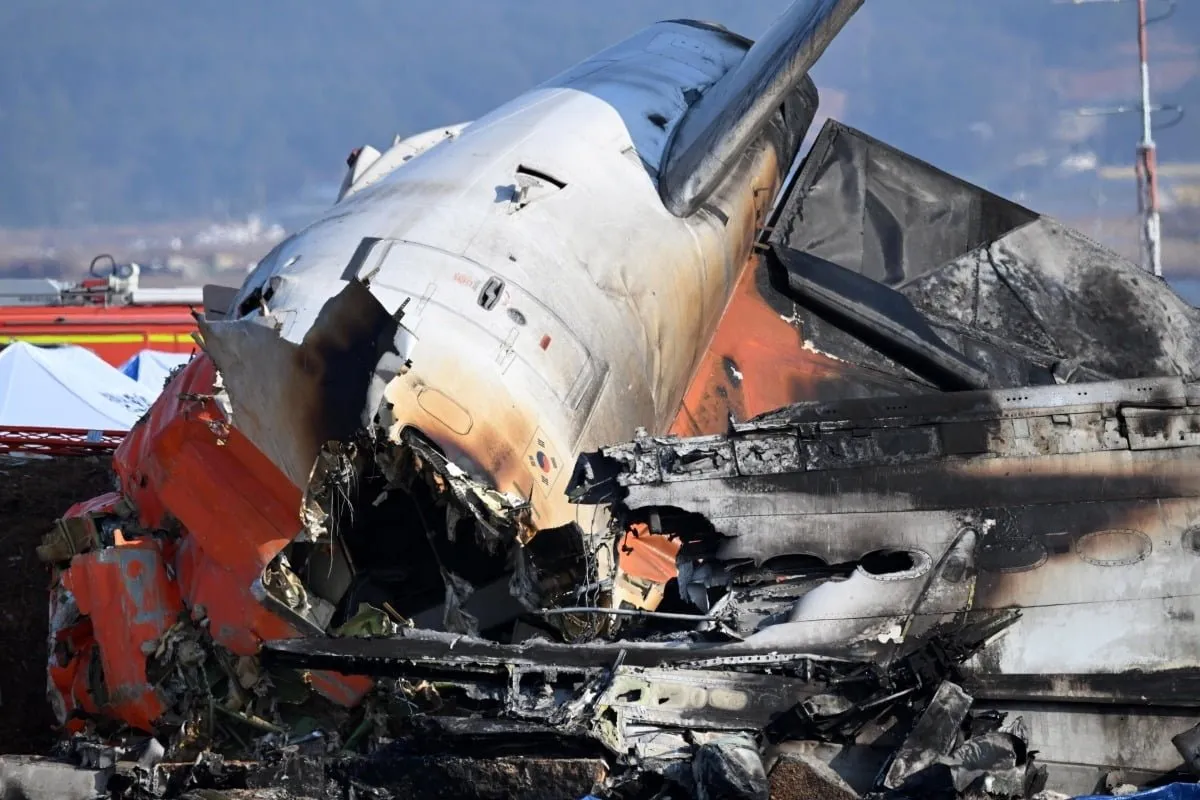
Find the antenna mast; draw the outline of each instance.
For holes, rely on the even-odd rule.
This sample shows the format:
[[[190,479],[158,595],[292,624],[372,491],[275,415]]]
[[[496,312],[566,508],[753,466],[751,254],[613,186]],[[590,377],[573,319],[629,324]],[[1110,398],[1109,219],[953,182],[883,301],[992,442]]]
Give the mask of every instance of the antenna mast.
[[[1139,210],[1143,220],[1143,237],[1146,266],[1158,277],[1162,277],[1161,248],[1161,233],[1158,197],[1156,146],[1153,140],[1149,80],[1147,29],[1147,0],[1138,0],[1138,44],[1140,68],[1142,126],[1142,137],[1137,149],[1137,167]]]
[[[1162,277],[1162,249],[1159,198],[1157,175],[1157,151],[1153,136],[1152,112],[1166,110],[1176,111],[1177,117],[1169,124],[1176,124],[1182,117],[1182,108],[1175,106],[1153,106],[1150,101],[1150,89],[1147,28],[1150,24],[1166,19],[1175,11],[1176,0],[1164,0],[1169,5],[1165,12],[1154,18],[1148,18],[1148,0],[1132,0],[1137,3],[1139,70],[1141,98],[1137,106],[1124,106],[1108,109],[1084,109],[1079,112],[1088,115],[1125,113],[1136,110],[1140,112],[1142,123],[1142,134],[1137,146],[1136,171],[1138,195],[1138,212],[1142,222],[1140,234],[1143,267],[1158,277]],[[1057,0],[1077,5],[1096,3],[1121,3],[1129,0]]]

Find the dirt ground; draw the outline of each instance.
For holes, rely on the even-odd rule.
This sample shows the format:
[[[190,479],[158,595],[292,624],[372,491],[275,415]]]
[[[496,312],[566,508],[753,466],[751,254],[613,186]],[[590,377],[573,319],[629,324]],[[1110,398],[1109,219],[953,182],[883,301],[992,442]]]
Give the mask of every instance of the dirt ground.
[[[0,753],[34,753],[43,751],[54,741],[53,719],[45,697],[48,569],[36,559],[35,548],[56,519],[74,503],[111,490],[110,458],[17,459],[0,455]]]

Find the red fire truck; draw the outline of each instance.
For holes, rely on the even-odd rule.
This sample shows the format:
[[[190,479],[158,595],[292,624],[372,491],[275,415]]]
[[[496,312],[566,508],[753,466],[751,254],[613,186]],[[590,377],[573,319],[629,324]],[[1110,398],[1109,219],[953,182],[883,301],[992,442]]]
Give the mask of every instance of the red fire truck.
[[[192,314],[203,310],[203,290],[199,287],[158,289],[139,287],[139,267],[135,264],[118,264],[111,256],[103,255],[93,260],[89,270],[90,277],[76,283],[47,279],[0,279],[0,348],[15,341],[24,341],[39,345],[75,344],[91,350],[109,363],[117,367],[143,349],[188,353],[197,348],[191,334],[198,328]]]

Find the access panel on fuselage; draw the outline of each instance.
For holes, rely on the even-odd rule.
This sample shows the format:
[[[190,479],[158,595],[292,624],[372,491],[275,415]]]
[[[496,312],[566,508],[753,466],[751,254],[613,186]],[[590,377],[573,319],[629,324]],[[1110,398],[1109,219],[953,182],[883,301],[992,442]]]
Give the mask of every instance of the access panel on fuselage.
[[[397,240],[380,240],[374,243],[355,271],[355,277],[368,281],[373,294],[389,309],[398,309],[405,301],[403,324],[419,341],[436,339],[443,343],[458,339],[464,347],[488,349],[486,361],[494,365],[502,380],[527,380],[528,375],[536,376],[543,387],[518,387],[535,396],[545,390],[569,420],[566,445],[573,448],[603,384],[606,368],[555,313],[512,280],[466,258],[428,246]],[[513,369],[518,362],[523,369]]]

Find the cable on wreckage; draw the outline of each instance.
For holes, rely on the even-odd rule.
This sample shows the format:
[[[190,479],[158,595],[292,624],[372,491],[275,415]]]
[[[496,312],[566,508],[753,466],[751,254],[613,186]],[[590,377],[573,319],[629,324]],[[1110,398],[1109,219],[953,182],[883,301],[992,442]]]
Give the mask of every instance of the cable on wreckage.
[[[597,608],[606,580],[601,578],[596,552],[597,548],[594,537],[596,521],[600,511],[598,506],[593,506],[591,523],[588,529],[588,544],[583,549],[583,558],[586,584],[575,591],[576,600],[589,605],[573,608]],[[589,639],[594,638],[599,634],[601,626],[595,619],[595,615],[589,614],[586,620],[571,620],[583,628],[582,635]],[[544,616],[572,616],[571,608],[567,608],[550,614],[539,612]]]
[[[331,451],[327,455],[336,456],[338,464],[338,477],[343,480],[331,480],[331,470],[327,470],[325,483],[329,491],[329,497],[327,514],[329,521],[329,562],[327,578],[333,574],[335,560],[334,551],[340,532],[341,520],[344,512],[348,515],[348,523],[353,530],[355,510],[351,495],[357,492],[360,477],[354,466],[354,462],[340,450],[336,454]]]
[[[580,614],[591,614],[672,620],[696,622],[721,622],[720,617],[668,612],[649,611],[638,609],[628,609],[578,606],[561,608],[543,609],[536,612],[540,615],[549,616]]]

